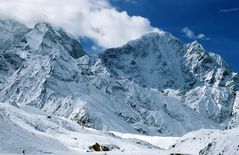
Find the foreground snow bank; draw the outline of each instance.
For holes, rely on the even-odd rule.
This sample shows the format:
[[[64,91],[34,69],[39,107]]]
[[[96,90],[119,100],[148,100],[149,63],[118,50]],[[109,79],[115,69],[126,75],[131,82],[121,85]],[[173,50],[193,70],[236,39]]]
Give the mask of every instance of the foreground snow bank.
[[[27,106],[20,108],[7,104],[0,103],[0,155],[21,154],[24,149],[27,154],[37,154],[74,155],[90,155],[94,154],[121,155],[166,155],[172,153],[180,153],[200,155],[215,155],[219,154],[228,155],[239,155],[239,128],[224,131],[218,130],[213,130],[205,129],[189,133],[181,138],[177,137],[164,137],[150,136],[113,132],[108,132],[98,131],[93,129],[85,128],[68,119],[48,114],[32,107]],[[106,152],[94,152],[88,148],[96,143],[98,143],[103,146],[117,146],[117,149],[112,149]]]
[[[172,145],[169,151],[178,152],[184,152],[190,154],[211,155],[217,155],[221,154],[226,155],[238,155],[239,153],[239,128],[234,128],[236,129],[222,131],[220,130],[211,130],[205,129],[193,132],[187,134],[183,137],[177,140],[176,144]]]
[[[163,150],[158,147],[144,141],[125,139],[108,132],[96,131],[98,130],[84,128],[74,122],[67,119],[54,116],[49,116],[48,114],[36,109],[27,106],[22,109],[6,104],[0,103],[0,154],[7,154],[5,155],[14,154],[21,154],[24,149],[26,154],[41,154],[70,155],[85,154],[89,155],[94,154],[99,154],[99,152],[89,152],[89,147],[96,143],[103,144],[118,146],[118,149],[113,149],[106,154],[109,155],[116,155],[120,154],[129,155],[137,155],[141,154],[154,155],[167,154],[167,151]],[[105,153],[101,152],[103,154]]]

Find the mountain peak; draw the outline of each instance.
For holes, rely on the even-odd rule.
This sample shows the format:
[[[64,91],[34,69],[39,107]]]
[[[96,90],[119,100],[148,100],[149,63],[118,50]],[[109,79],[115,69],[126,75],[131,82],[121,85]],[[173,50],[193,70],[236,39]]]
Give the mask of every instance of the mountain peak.
[[[158,31],[156,31],[150,32],[144,35],[138,39],[134,40],[128,42],[129,45],[133,45],[139,43],[144,43],[142,42],[146,43],[157,44],[161,41],[162,42],[168,42],[170,40],[179,40],[171,34],[171,33],[160,30]]]
[[[34,26],[34,27],[26,36],[29,47],[34,51],[38,50],[38,52],[46,53],[46,51],[54,55],[58,53],[59,54],[64,55],[66,54],[62,51],[67,51],[72,57],[77,59],[82,56],[86,54],[83,50],[80,44],[77,40],[71,38],[66,32],[47,23],[39,23]]]

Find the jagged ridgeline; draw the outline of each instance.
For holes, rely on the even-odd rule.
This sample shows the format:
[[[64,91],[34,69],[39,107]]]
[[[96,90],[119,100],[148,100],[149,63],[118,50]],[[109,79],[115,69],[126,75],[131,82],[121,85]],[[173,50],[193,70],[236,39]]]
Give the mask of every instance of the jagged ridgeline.
[[[167,135],[180,136],[190,131],[205,128],[238,127],[239,87],[239,79],[238,74],[232,71],[219,55],[205,51],[199,43],[195,42],[186,44],[168,33],[163,31],[147,34],[137,40],[131,41],[122,47],[104,50],[95,60],[85,53],[78,41],[62,30],[46,23],[36,24],[34,28],[28,28],[24,25],[13,21],[0,21],[0,101],[5,104],[11,104],[20,108],[26,105],[30,105],[46,111],[47,113],[69,118],[85,126],[101,130],[109,130],[134,133],[142,133],[152,135]]]

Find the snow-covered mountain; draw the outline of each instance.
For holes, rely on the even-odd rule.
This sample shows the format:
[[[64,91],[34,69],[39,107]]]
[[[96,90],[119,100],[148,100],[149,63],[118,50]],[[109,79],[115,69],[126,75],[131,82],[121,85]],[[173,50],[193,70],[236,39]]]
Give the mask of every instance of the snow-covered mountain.
[[[206,52],[200,44],[196,42],[185,44],[170,34],[165,32],[155,33],[148,34],[137,40],[129,42],[128,44],[120,48],[106,50],[101,56],[104,64],[111,73],[116,76],[122,78],[126,78],[135,82],[144,87],[155,88],[161,91],[167,96],[177,98],[184,104],[198,112],[205,117],[220,123],[231,117],[232,111],[232,107],[235,103],[236,92],[238,91],[238,74],[232,72],[219,55]]]
[[[199,43],[195,42],[186,44],[169,33],[161,31],[147,34],[136,40],[131,41],[122,47],[104,50],[97,58],[93,58],[84,51],[77,39],[69,35],[63,30],[46,23],[40,23],[31,28],[14,21],[0,21],[0,99],[2,110],[0,110],[0,120],[4,122],[7,129],[15,124],[18,126],[14,132],[19,132],[26,136],[33,130],[26,130],[25,122],[32,126],[47,134],[49,128],[54,131],[58,128],[71,131],[72,128],[60,127],[52,128],[48,121],[41,121],[39,125],[36,120],[33,124],[29,117],[35,114],[30,110],[43,112],[45,117],[54,117],[57,127],[64,120],[69,123],[76,123],[80,126],[89,127],[99,130],[138,134],[170,136],[181,136],[191,131],[198,130],[203,128],[212,129],[218,129],[238,127],[239,123],[239,76],[231,70],[219,55],[205,51]],[[39,141],[44,142],[37,137],[33,144]],[[48,143],[54,143],[54,139],[50,139]],[[13,107],[15,112],[8,114]],[[43,116],[37,115],[38,121]],[[19,117],[23,123],[18,124]],[[30,113],[24,116],[23,112]],[[59,148],[61,144],[56,144]]]

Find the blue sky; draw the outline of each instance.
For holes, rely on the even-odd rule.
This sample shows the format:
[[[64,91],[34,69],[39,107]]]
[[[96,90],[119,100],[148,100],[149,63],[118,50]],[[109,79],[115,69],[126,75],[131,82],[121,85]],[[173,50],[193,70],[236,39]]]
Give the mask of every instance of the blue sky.
[[[206,50],[215,52],[221,55],[224,59],[231,67],[235,71],[239,71],[239,0],[111,0],[112,5],[113,5],[120,11],[126,11],[130,15],[136,15],[145,17],[149,19],[152,26],[160,28],[164,30],[173,33],[177,37],[181,39],[186,42],[189,42],[196,39],[202,44]],[[187,36],[182,30],[182,29],[186,27],[191,30],[195,34],[191,38]],[[197,37],[201,34],[204,34],[204,37]]]

